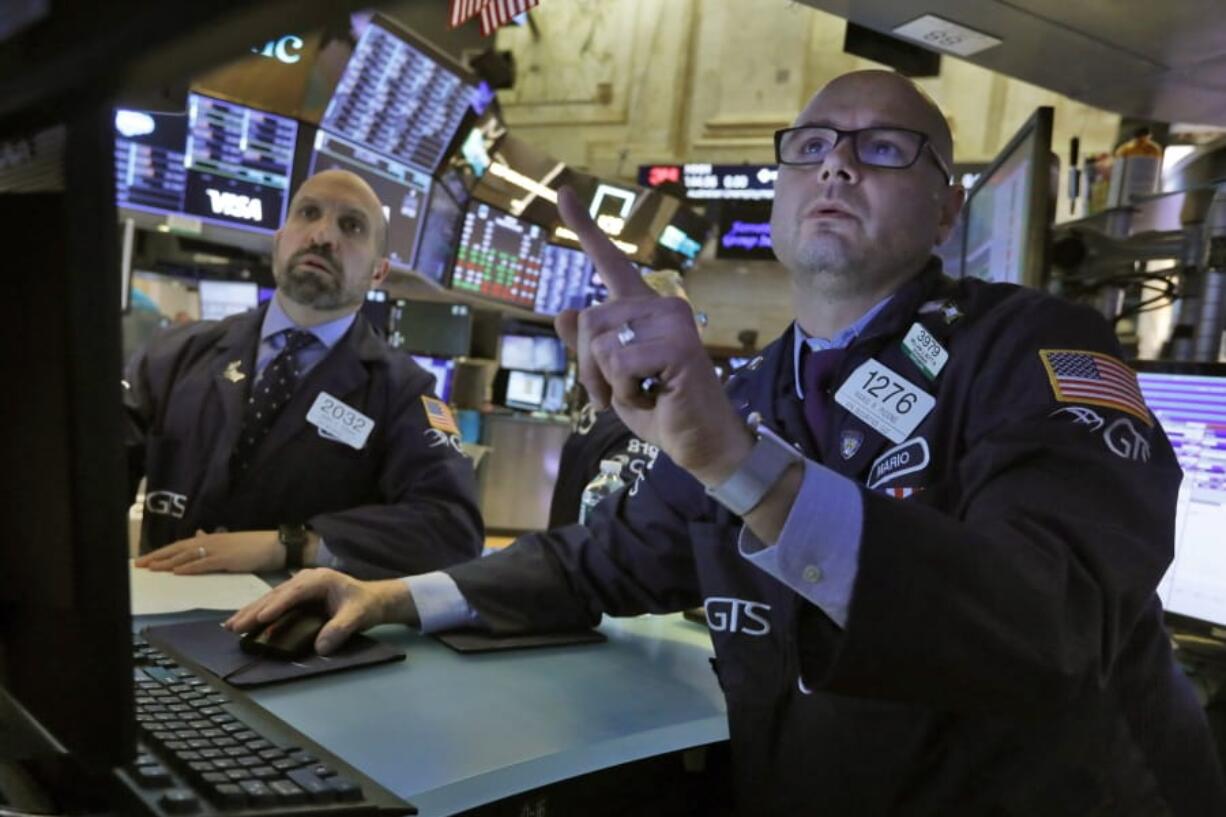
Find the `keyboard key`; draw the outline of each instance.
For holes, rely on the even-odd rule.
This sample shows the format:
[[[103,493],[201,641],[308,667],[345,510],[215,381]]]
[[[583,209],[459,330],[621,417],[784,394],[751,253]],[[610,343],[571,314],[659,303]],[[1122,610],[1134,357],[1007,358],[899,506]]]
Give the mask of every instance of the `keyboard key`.
[[[276,769],[283,771],[301,767],[300,765],[291,759],[287,758],[282,758],[273,761],[271,765]]]
[[[253,779],[250,770],[245,768],[229,769],[224,773],[233,781],[240,782],[245,780]]]
[[[188,762],[187,766],[193,773],[201,774],[214,771],[216,768],[212,761],[202,760]]]
[[[257,752],[273,748],[277,748],[270,742],[263,738],[257,738],[252,740],[246,741],[246,746],[250,751]]]
[[[216,771],[202,773],[201,778],[203,782],[213,786],[230,784],[230,780],[224,772]]]
[[[270,781],[269,786],[276,796],[279,802],[288,804],[299,803],[307,799],[306,793],[298,786],[289,780],[281,779]]]
[[[215,786],[212,791],[212,799],[219,807],[232,809],[241,807],[247,803],[247,796],[240,786],[232,783],[226,783]]]
[[[252,805],[257,806],[269,805],[275,802],[275,796],[273,792],[264,782],[256,780],[245,780],[238,784],[250,800]]]
[[[269,781],[278,779],[282,777],[282,773],[274,768],[267,766],[261,766],[250,769],[254,778],[261,780]]]
[[[173,753],[175,757],[184,762],[189,762],[198,761],[203,759],[200,753],[194,750],[189,749]]]
[[[222,750],[225,755],[232,758],[237,758],[250,755],[248,751],[245,747],[235,745],[237,746],[224,747]]]
[[[313,769],[313,773],[318,777],[323,778],[327,778],[335,776],[336,772],[327,766],[320,764]]]
[[[143,786],[151,788],[161,788],[170,785],[172,780],[168,771],[159,764],[137,766],[133,773],[134,779]]]
[[[340,777],[335,777],[328,780],[328,785],[338,800],[345,801],[357,801],[362,799],[362,791],[359,785],[355,782],[346,778]]]
[[[264,761],[256,756],[252,755],[246,755],[236,758],[239,766],[246,768],[253,768],[258,767],[264,764]]]
[[[179,789],[174,789],[163,794],[159,801],[159,805],[169,813],[180,814],[192,813],[198,810],[200,805],[199,800],[192,792]]]
[[[326,781],[313,774],[311,769],[302,768],[289,772],[287,776],[305,791],[312,802],[330,802],[333,798],[333,791]]]
[[[301,765],[311,765],[317,763],[317,759],[306,751],[298,749],[298,750],[290,752],[289,757]]]
[[[276,760],[286,757],[285,752],[279,749],[272,747],[258,752],[259,757],[269,761]],[[247,748],[251,748],[249,744]],[[306,764],[298,764],[302,766]]]
[[[223,730],[231,733],[231,737],[237,741],[246,742],[262,739],[253,731],[244,727],[243,729],[234,731],[228,730]]]
[[[238,766],[237,762],[232,758],[226,757],[220,757],[213,760],[214,765],[218,770],[237,768]]]
[[[207,748],[199,751],[200,758],[214,760],[224,756],[222,749],[212,748]]]

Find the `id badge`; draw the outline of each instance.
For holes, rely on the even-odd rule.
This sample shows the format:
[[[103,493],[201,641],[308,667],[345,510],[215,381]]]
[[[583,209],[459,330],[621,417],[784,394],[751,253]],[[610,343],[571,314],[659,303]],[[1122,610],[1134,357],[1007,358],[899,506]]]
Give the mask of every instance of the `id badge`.
[[[833,398],[859,419],[896,444],[901,443],[910,436],[935,405],[935,398],[875,359],[869,358],[846,379]]]
[[[375,424],[371,418],[324,391],[320,391],[306,416],[306,420],[317,427],[323,436],[339,441],[357,450],[362,450]]]

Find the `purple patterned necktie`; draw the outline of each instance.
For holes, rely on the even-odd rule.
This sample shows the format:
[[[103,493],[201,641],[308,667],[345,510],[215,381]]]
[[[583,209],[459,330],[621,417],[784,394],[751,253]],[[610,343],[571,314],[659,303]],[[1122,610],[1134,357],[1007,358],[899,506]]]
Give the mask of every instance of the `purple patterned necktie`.
[[[809,350],[804,356],[802,367],[802,383],[805,397],[803,406],[805,419],[818,451],[825,458],[822,449],[826,419],[826,413],[832,398],[831,388],[839,367],[846,354],[846,348],[820,350]]]

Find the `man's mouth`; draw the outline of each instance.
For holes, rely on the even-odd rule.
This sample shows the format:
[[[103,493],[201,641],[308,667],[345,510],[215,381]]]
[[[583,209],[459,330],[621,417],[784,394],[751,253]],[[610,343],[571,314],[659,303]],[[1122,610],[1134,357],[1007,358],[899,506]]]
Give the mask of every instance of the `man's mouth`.
[[[331,276],[335,273],[332,266],[323,259],[318,256],[309,254],[300,257],[296,262],[296,266],[304,267],[316,270]]]

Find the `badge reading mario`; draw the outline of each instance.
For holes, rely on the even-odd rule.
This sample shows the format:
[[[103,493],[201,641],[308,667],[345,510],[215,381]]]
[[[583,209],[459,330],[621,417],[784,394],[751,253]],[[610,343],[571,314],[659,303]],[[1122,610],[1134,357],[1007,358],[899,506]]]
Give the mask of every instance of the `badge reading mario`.
[[[423,395],[421,398],[428,423],[432,428],[447,434],[458,434],[459,430],[451,411],[448,405],[437,399]]]
[[[1106,407],[1129,414],[1152,426],[1153,421],[1139,388],[1135,373],[1120,360],[1112,356],[1087,350],[1070,350],[1042,349],[1039,354],[1048,375],[1057,402],[1087,404]]]

